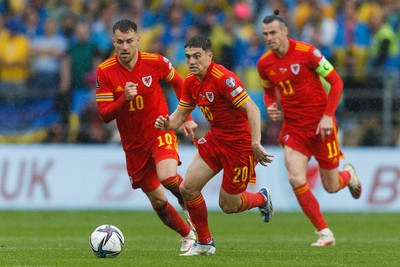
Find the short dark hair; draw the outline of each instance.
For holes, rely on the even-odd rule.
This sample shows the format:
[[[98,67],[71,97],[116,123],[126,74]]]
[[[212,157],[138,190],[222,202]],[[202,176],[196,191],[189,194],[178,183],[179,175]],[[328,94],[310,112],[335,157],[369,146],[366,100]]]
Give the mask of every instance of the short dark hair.
[[[186,42],[185,47],[185,48],[189,47],[188,48],[194,47],[195,48],[200,48],[204,50],[205,51],[212,51],[212,45],[210,40],[206,37],[202,35],[198,35],[191,38]]]
[[[280,13],[279,10],[275,10],[273,15],[269,15],[264,18],[263,21],[264,24],[268,24],[274,22],[272,21],[277,21],[283,26],[287,27],[287,23],[285,19],[281,16],[278,14]]]
[[[118,30],[125,33],[131,30],[133,30],[136,34],[137,32],[137,28],[138,28],[136,23],[127,19],[123,19],[118,21],[114,24],[112,30],[114,34],[116,30]]]

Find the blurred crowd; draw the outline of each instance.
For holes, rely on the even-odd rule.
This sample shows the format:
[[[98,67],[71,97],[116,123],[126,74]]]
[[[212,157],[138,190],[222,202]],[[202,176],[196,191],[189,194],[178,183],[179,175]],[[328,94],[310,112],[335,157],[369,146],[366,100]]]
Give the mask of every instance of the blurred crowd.
[[[345,90],[353,93],[351,98],[344,98],[338,110],[339,119],[352,126],[343,129],[364,128],[353,141],[344,141],[344,145],[380,145],[379,116],[355,122],[348,118],[348,113],[376,111],[378,115],[382,105],[379,94],[368,101],[354,97],[370,91],[383,91],[386,77],[394,77],[398,87],[400,64],[400,0],[152,0],[4,0],[0,3],[0,98],[0,142],[89,143],[101,143],[120,142],[113,123],[106,125],[99,120],[94,99],[95,71],[98,64],[114,53],[111,37],[112,27],[116,21],[125,18],[135,21],[139,28],[141,50],[148,52],[158,52],[169,58],[183,77],[188,73],[184,53],[185,40],[194,35],[200,34],[207,35],[212,41],[215,61],[236,72],[261,110],[264,122],[264,144],[275,144],[280,125],[269,121],[266,116],[262,98],[263,94],[256,67],[257,60],[267,50],[261,32],[262,19],[276,9],[288,20],[289,37],[311,43],[322,51],[340,73],[345,83]],[[393,120],[393,137],[389,145],[395,145],[399,137],[400,119],[399,88],[396,88],[392,104]],[[171,108],[175,108],[177,101],[165,84],[165,89]],[[202,128],[205,124],[200,113],[195,110],[194,117]]]

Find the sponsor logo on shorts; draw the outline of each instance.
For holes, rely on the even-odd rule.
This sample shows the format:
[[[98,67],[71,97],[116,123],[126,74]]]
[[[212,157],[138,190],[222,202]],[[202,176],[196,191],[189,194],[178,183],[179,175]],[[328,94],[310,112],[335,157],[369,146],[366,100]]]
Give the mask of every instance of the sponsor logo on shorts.
[[[283,136],[283,140],[286,141],[289,139],[289,134],[287,134]]]
[[[201,138],[196,142],[199,144],[203,144],[207,142],[207,140],[203,137]]]

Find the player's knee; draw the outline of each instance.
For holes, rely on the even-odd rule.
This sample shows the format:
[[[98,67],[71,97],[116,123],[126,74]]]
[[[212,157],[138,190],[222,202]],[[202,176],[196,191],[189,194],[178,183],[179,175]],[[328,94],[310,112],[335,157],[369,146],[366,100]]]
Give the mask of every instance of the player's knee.
[[[337,188],[332,185],[328,185],[330,184],[326,185],[323,185],[324,188],[326,192],[327,192],[332,194],[337,192],[338,190],[338,188]]]
[[[233,213],[237,213],[238,212],[240,207],[235,206],[237,205],[232,205],[231,203],[225,202],[220,202],[219,205],[222,211],[227,214]]]
[[[157,198],[152,200],[151,199],[151,204],[154,210],[156,210],[156,211],[164,207],[167,202],[167,199]]]
[[[293,175],[290,175],[289,178],[289,182],[292,187],[292,188],[296,188],[304,184],[306,181],[305,179],[301,179]]]
[[[180,192],[183,197],[183,198],[187,199],[191,199],[193,198],[200,193],[201,192],[199,192],[195,190],[191,187],[187,185],[183,182],[182,182],[179,187]]]

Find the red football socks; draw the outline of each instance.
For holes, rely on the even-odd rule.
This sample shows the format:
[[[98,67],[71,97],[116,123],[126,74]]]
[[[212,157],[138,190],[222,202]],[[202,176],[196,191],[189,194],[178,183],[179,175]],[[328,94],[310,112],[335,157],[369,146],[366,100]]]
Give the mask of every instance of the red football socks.
[[[305,184],[293,189],[294,192],[299,204],[303,211],[310,220],[311,222],[317,229],[319,231],[325,228],[328,228],[327,224],[320,210],[320,207],[318,202],[308,185],[306,182]]]
[[[209,229],[208,222],[208,217],[206,204],[202,195],[200,194],[194,198],[189,200],[185,200],[186,207],[189,212],[191,220],[193,224],[196,229],[198,237],[198,241],[205,244],[212,241],[212,237]]]
[[[247,191],[244,191],[241,195],[242,205],[239,212],[251,209],[255,207],[259,207],[263,205],[265,202],[265,196],[260,193],[251,193]]]

